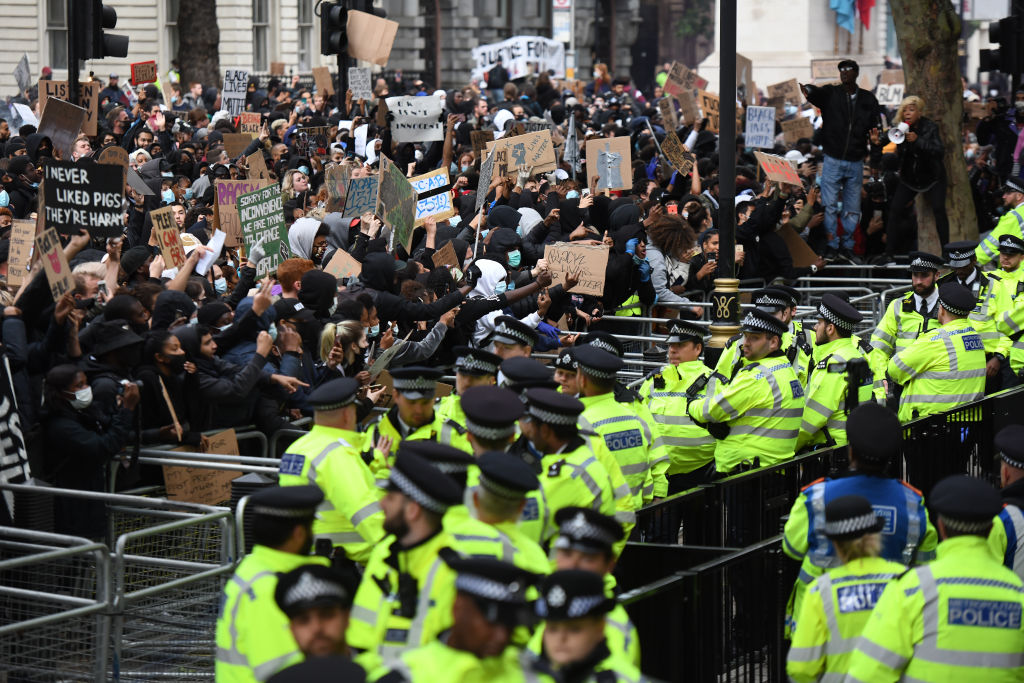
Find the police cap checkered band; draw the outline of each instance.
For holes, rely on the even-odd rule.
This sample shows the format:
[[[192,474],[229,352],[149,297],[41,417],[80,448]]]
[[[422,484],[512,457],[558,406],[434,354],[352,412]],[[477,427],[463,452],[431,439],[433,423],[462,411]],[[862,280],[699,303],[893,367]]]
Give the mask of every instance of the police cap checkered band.
[[[1000,456],[1009,466],[1024,470],[1024,425],[1011,425],[1001,429],[996,435],[994,441],[996,449],[1000,452]]]
[[[296,583],[288,589],[284,597],[282,608],[286,610],[298,608],[305,604],[326,601],[348,603],[349,597],[342,585],[316,577],[308,572],[304,572]]]
[[[577,360],[578,367],[584,374],[601,379],[615,379],[617,376],[617,371],[612,371],[603,369],[599,369],[594,367],[585,365],[582,361]]]
[[[536,344],[535,336],[530,334],[524,330],[518,329],[512,325],[506,322],[501,322],[495,329],[494,334],[492,339],[498,342],[529,346],[532,347]]]
[[[529,492],[509,487],[481,473],[479,480],[479,484],[485,489],[498,497],[510,500],[523,500]]]
[[[274,517],[292,519],[311,518],[315,516],[316,508],[283,508],[254,504],[249,507],[253,513]]]
[[[1000,453],[1001,459],[1006,462],[1010,466],[1019,469],[1024,469],[1024,461],[1016,458],[1009,455],[1004,451]]]
[[[936,271],[942,266],[942,259],[930,254],[922,252],[913,252],[911,255],[911,261],[908,268],[912,271],[930,270]]]
[[[459,373],[467,374],[497,375],[498,370],[498,363],[493,362],[472,353],[468,353],[458,358],[455,365]]]
[[[968,265],[974,256],[977,243],[972,241],[960,241],[947,244],[945,248],[948,255],[949,264],[955,268],[959,268]]]
[[[558,543],[565,539],[572,545],[578,542],[586,542],[610,549],[619,539],[605,529],[588,521],[584,513],[580,512],[569,519],[561,523],[559,527],[559,536]]]
[[[604,350],[620,358],[621,356],[620,350],[606,340],[599,337],[595,337],[586,343],[592,346]]]
[[[490,426],[480,424],[472,420],[467,416],[465,420],[465,426],[468,431],[476,437],[491,440],[505,439],[515,434],[516,428],[514,421],[506,425],[500,426]]]
[[[404,379],[393,378],[394,389],[400,393],[409,392],[431,392],[435,391],[436,383],[432,378],[426,377],[416,377]]]
[[[940,303],[945,310],[954,315],[961,316],[968,316],[974,308],[977,302],[977,297],[971,290],[964,286],[954,282],[947,282],[939,287],[938,292],[938,298]]]
[[[564,619],[575,619],[589,616],[596,610],[600,613],[607,613],[610,601],[603,595],[592,595],[574,596],[570,598],[565,598],[559,586],[555,586],[549,591],[548,595],[538,598],[535,609],[539,617],[546,618],[554,614]],[[568,605],[562,608],[566,599],[568,599]],[[559,608],[554,611],[550,608]],[[562,604],[554,604],[559,601]]]
[[[445,503],[436,499],[429,495],[418,486],[410,479],[403,474],[400,470],[393,468],[390,472],[388,481],[400,490],[404,494],[425,508],[439,514],[444,514],[447,510],[449,506]]]
[[[845,330],[852,331],[855,326],[855,322],[846,319],[842,317],[835,311],[831,309],[822,302],[819,305],[818,312],[820,317],[839,328]]]
[[[972,309],[962,309],[944,299],[940,296],[939,300],[943,308],[951,314],[961,316],[966,316],[970,314]]]
[[[975,534],[983,532],[990,528],[993,523],[991,519],[976,521],[972,521],[956,519],[940,514],[939,516],[947,529],[957,532],[969,534]]]
[[[531,416],[546,424],[561,425],[575,425],[580,413],[576,412],[571,414],[560,413],[544,409],[533,404],[527,404],[527,413]]]
[[[825,522],[825,536],[844,536],[867,533],[877,531],[879,524],[879,518],[874,511],[854,517]]]
[[[781,309],[789,308],[789,302],[773,293],[766,293],[756,298],[755,305],[760,308]]]
[[[525,603],[525,591],[527,584],[521,581],[515,581],[508,583],[466,572],[461,572],[456,575],[455,586],[457,590],[489,601],[507,603]]]
[[[1014,177],[1009,177],[1004,183],[1003,193],[1015,192],[1024,193],[1024,181]]]
[[[773,317],[766,314],[761,315],[757,315],[760,311],[755,310],[748,313],[742,322],[742,329],[746,331],[773,334],[781,337],[786,331],[785,326],[778,320]]]
[[[703,341],[706,333],[703,327],[680,320],[670,321],[670,330],[665,343],[679,343],[687,341]]]
[[[1002,235],[997,248],[1001,251],[1006,250],[1021,253],[1019,252],[1024,252],[1024,240],[1014,235]]]

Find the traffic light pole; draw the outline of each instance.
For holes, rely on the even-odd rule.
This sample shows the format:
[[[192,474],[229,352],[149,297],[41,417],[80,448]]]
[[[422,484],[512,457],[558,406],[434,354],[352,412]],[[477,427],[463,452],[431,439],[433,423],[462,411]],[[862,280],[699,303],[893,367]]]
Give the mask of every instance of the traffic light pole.
[[[68,75],[68,101],[72,104],[79,105],[78,95],[79,91],[79,59],[78,61],[79,48],[76,38],[78,31],[82,28],[72,25],[71,18],[74,17],[73,4],[76,0],[67,0],[66,5],[66,16],[68,20],[68,27],[67,34],[68,38],[67,51]]]

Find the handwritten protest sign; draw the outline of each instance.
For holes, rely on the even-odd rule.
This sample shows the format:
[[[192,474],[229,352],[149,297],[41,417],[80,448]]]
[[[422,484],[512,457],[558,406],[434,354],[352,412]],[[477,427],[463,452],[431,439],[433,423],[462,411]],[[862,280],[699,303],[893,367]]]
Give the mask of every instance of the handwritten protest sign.
[[[752,101],[756,102],[756,87],[753,81],[753,71],[752,60],[739,53],[736,53],[736,78],[737,96],[745,102]]]
[[[359,276],[361,272],[361,263],[343,249],[337,249],[330,261],[324,269],[325,272],[333,276],[337,279],[346,279]]]
[[[353,99],[357,101],[361,99],[368,101],[373,99],[372,83],[370,69],[365,67],[348,67],[348,82],[353,94]]]
[[[252,179],[244,180],[215,179],[214,184],[217,201],[215,207],[215,226],[227,234],[225,244],[230,247],[236,247],[242,242],[242,231],[237,208],[237,200],[238,196],[269,186],[274,181]]]
[[[905,75],[903,69],[885,69],[880,74],[880,83],[887,84],[901,84],[905,83]]]
[[[119,237],[123,231],[122,205],[124,184],[124,170],[116,165],[100,164],[86,158],[77,162],[52,160],[43,167],[44,172],[45,226],[66,234],[78,234],[79,230],[85,228],[93,237]]]
[[[902,83],[895,83],[891,84],[879,84],[876,89],[875,95],[879,105],[890,107],[898,107],[904,98],[905,85]]]
[[[234,159],[242,155],[245,150],[252,141],[252,136],[248,133],[223,133],[223,140],[224,148],[230,158]]]
[[[428,217],[433,217],[438,221],[442,221],[456,214],[452,204],[448,169],[442,168],[410,179],[408,180],[417,194],[416,216],[415,225],[417,227],[423,224]]]
[[[27,219],[13,219],[9,250],[7,284],[13,287],[18,287],[29,278],[29,269],[36,230],[36,221]]]
[[[673,96],[678,96],[683,92],[692,92],[696,86],[697,73],[691,70],[685,65],[678,61],[674,61],[671,66],[664,87],[664,92]]]
[[[486,149],[488,143],[493,142],[494,138],[494,133],[491,131],[471,131],[471,141],[473,150],[478,158],[483,158],[483,153]]]
[[[598,177],[597,189],[602,190],[610,190],[629,189],[632,185],[632,165],[630,141],[628,137],[617,137],[613,138],[593,139],[586,141],[587,178]]]
[[[768,179],[785,184],[798,185],[802,185],[802,181],[794,164],[783,157],[769,154],[755,150],[754,154]]]
[[[348,47],[347,52],[350,57],[367,61],[382,66],[386,66],[398,29],[398,22],[381,18],[364,12],[349,10],[347,14],[346,34],[348,39]]]
[[[662,150],[679,173],[684,176],[689,175],[692,170],[695,163],[695,157],[680,140],[677,134],[673,131],[669,131],[662,143]]]
[[[453,269],[459,268],[459,262],[452,242],[448,241],[439,249],[432,254],[432,260],[435,267],[447,267]]]
[[[227,69],[225,73],[221,95],[222,101],[222,108],[228,111],[233,117],[241,114],[244,109],[248,83],[248,70]]]
[[[54,99],[43,113],[38,128],[38,133],[51,139],[55,150],[59,150],[63,159],[71,160],[74,142],[87,118],[86,110],[62,100]]]
[[[270,62],[270,74],[277,76],[284,75],[285,62]]]
[[[180,237],[180,232],[174,218],[174,207],[169,206],[151,211],[153,241],[159,247],[167,269],[174,269],[182,267],[185,262],[185,256]]]
[[[36,249],[44,266],[47,279],[54,301],[58,301],[62,296],[73,288],[74,284],[69,265],[56,230],[49,228],[36,237],[35,242]]]
[[[333,95],[335,91],[332,77],[328,67],[322,66],[312,68],[316,92],[328,96]]]
[[[78,101],[86,113],[86,118],[82,126],[82,132],[93,137],[97,133],[98,99],[100,88],[99,81],[89,81],[79,84]],[[45,113],[47,101],[51,99],[69,100],[70,89],[67,81],[61,81],[39,80],[40,113]]]
[[[701,90],[698,95],[703,116],[709,120],[707,130],[714,133],[718,133],[720,124],[720,100],[718,95]]]
[[[813,59],[811,62],[811,71],[812,79],[816,81],[821,80],[839,80],[839,75],[838,66],[842,59]]]
[[[157,80],[158,76],[156,62],[151,60],[142,62],[134,63],[130,64],[130,78],[132,85],[139,85],[153,82]]]
[[[814,133],[813,123],[807,118],[802,116],[798,116],[791,120],[781,122],[781,126],[784,134],[784,139],[787,144],[795,144],[800,138],[812,138]]]
[[[440,97],[425,96],[421,97],[393,97],[387,98],[388,109],[395,115],[391,125],[393,140],[397,143],[425,141],[439,141],[444,139],[445,129],[441,116],[444,104]]]
[[[231,481],[243,475],[241,471],[221,470],[183,466],[163,466],[163,472],[168,498],[178,501],[210,505],[219,505],[231,500]],[[229,429],[210,436],[206,452],[224,455],[238,455],[239,451],[235,431]],[[194,450],[193,446],[182,446],[175,449],[185,452]]]
[[[322,155],[326,154],[332,141],[330,136],[331,128],[328,126],[306,126],[296,130],[295,139],[297,138],[296,143],[296,148],[299,149],[301,154],[312,154],[314,153]]]
[[[568,291],[576,293],[601,296],[604,290],[605,276],[609,254],[609,247],[605,245],[578,244],[569,242],[560,242],[545,246],[544,259],[548,262],[554,285],[565,285],[566,274],[579,274],[579,282]]]
[[[377,176],[370,176],[361,178],[352,178],[349,183],[343,214],[349,216],[360,216],[367,212],[374,212],[376,208],[379,182]]]
[[[128,153],[124,148],[116,145],[111,145],[100,152],[97,158],[99,163],[104,164],[118,165],[127,168],[129,164]]]
[[[479,214],[489,192],[489,185],[492,178],[496,164],[494,164],[499,154],[491,154],[486,157],[482,163],[476,191],[475,207],[474,211]],[[478,245],[474,245],[474,258],[475,256]],[[477,232],[477,244],[479,240],[479,232]]]
[[[381,156],[381,162],[379,186],[377,196],[376,214],[392,229],[392,242],[394,246],[401,246],[410,254],[412,250],[411,242],[415,221],[417,194],[401,170],[387,156]]]
[[[781,120],[785,115],[786,98],[784,96],[766,97],[766,106],[772,107],[774,109],[776,118]]]
[[[262,125],[261,118],[261,114],[257,112],[242,112],[240,116],[240,125],[239,129],[240,133],[250,134],[250,138],[259,134]]]
[[[346,165],[336,165],[329,168],[326,173],[325,184],[328,191],[328,205],[327,207],[329,212],[336,212],[340,211],[344,208],[347,192],[350,173],[350,167]]]
[[[767,86],[768,98],[783,97],[785,102],[793,104],[800,104],[801,100],[801,93],[798,82],[795,78],[785,81]]]
[[[530,36],[515,36],[500,42],[480,45],[472,49],[473,68],[472,77],[480,80],[501,58],[503,67],[508,71],[511,79],[516,79],[526,76],[535,71],[536,73],[553,72],[554,78],[563,78],[565,73],[565,46],[562,42],[545,37],[534,35]]]
[[[258,242],[262,242],[262,249],[267,258],[260,261],[257,271],[258,278],[276,270],[281,262],[291,257],[288,239],[288,231],[285,223],[281,190],[276,185],[272,184],[237,196],[237,212],[246,249],[250,251]]]
[[[533,169],[533,174],[554,170],[556,166],[556,159],[550,131],[545,130],[512,137],[505,137],[487,144],[488,158],[493,153],[495,173],[502,176],[515,174],[522,170]]]
[[[270,176],[262,150],[257,150],[246,157],[247,174],[247,178],[251,180],[256,179],[269,180]]]
[[[747,147],[760,148],[774,148],[775,128],[775,110],[771,107],[749,106],[746,111],[746,123],[744,135],[744,142]]]
[[[664,126],[668,129],[675,131],[679,126],[678,118],[675,109],[675,107],[671,99],[666,97],[659,100],[658,105]]]
[[[685,125],[692,125],[699,121],[700,115],[696,100],[692,92],[686,91],[678,95],[678,100]]]

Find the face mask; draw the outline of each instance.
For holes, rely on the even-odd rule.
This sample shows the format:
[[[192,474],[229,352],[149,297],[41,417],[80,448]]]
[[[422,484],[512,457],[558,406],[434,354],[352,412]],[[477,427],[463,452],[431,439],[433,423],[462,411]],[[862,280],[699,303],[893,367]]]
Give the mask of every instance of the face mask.
[[[184,192],[184,198],[187,200],[191,200],[193,196],[193,191],[191,187],[188,187]]]
[[[70,405],[77,410],[82,410],[91,405],[93,398],[92,391],[90,386],[86,386],[86,387],[75,392],[74,393],[75,398],[70,401]]]
[[[508,262],[510,266],[514,267],[518,267],[521,262],[521,253],[519,250],[515,250],[508,253]]]
[[[509,282],[507,286],[507,291],[511,291],[515,289],[515,282]]]
[[[194,326],[198,324],[198,322],[197,318],[190,318],[187,324],[190,326]]]
[[[162,191],[162,200],[164,204],[169,204],[174,202],[175,197],[173,191],[169,189]]]
[[[215,290],[218,294],[222,294],[226,293],[227,289],[227,284],[225,278],[222,277],[215,280],[214,285]]]
[[[496,284],[494,288],[494,294],[500,294],[504,293],[507,289],[507,283],[503,281]]]
[[[9,196],[6,190],[0,190],[0,207],[7,207],[9,204]]]
[[[461,172],[464,173],[468,172],[470,170],[471,166],[465,164],[461,166]]]
[[[169,356],[168,364],[172,371],[176,373],[183,371],[186,360],[186,355],[183,353],[181,354]]]
[[[418,162],[422,161],[423,157],[423,152],[419,150],[415,150],[414,155],[415,160]]]
[[[229,324],[221,326],[217,329],[221,332],[223,332],[229,329],[232,325],[230,322]]]
[[[458,167],[454,161],[450,163],[450,171],[451,173],[455,173],[458,171]]]
[[[271,323],[268,329],[268,333],[271,335],[272,340],[276,342],[278,334],[278,331],[275,323]]]
[[[596,70],[592,72],[592,74],[595,79],[600,77],[601,75],[599,71]]]
[[[161,176],[165,178],[173,178],[173,173],[169,171],[161,172]]]
[[[489,229],[484,229],[481,233],[481,239],[486,238],[490,231]]]
[[[785,105],[784,109],[785,115],[789,116],[796,114],[798,110],[797,106],[793,105]]]
[[[28,184],[33,188],[38,188],[39,186],[39,182],[33,182]]]
[[[308,167],[302,166],[300,166],[297,170],[308,176],[309,175],[309,171]]]
[[[579,192],[575,190],[570,191],[566,193],[566,198],[567,200],[579,198]]]
[[[368,338],[373,337],[377,337],[380,333],[380,327],[379,323],[368,328],[367,335]]]

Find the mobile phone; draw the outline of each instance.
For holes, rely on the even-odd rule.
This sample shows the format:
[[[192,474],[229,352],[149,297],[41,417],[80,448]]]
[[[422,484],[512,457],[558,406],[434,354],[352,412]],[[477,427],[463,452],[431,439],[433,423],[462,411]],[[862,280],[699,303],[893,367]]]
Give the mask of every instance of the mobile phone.
[[[678,205],[674,204],[666,205],[666,210],[668,214],[674,215],[678,215]]]
[[[580,191],[581,198],[589,195],[590,194],[590,190],[589,188],[585,188]]]

